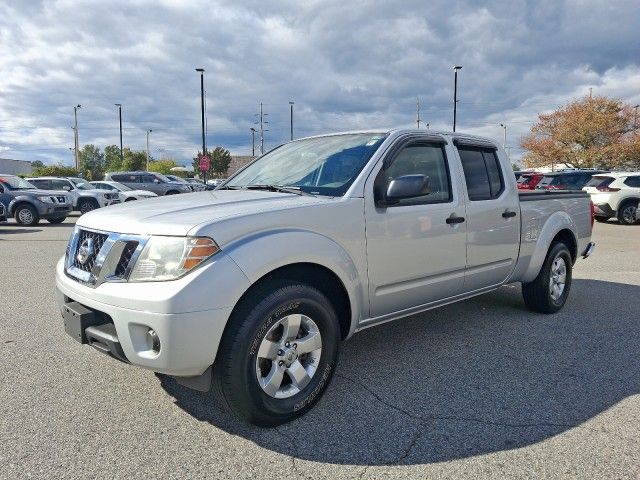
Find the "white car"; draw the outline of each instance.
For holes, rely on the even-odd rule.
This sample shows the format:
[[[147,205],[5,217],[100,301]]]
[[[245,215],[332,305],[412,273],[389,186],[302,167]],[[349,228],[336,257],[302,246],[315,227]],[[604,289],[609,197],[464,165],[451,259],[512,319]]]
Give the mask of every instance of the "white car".
[[[145,190],[134,190],[118,182],[112,181],[92,181],[91,184],[97,189],[110,191],[118,193],[122,202],[125,202],[153,197],[157,197],[156,193]]]
[[[600,222],[605,222],[611,218],[616,217],[621,224],[630,225],[640,222],[640,215],[638,211],[638,207],[640,200],[640,172],[615,172],[613,173],[599,174],[592,177],[583,189],[588,192],[595,207],[595,219]]]

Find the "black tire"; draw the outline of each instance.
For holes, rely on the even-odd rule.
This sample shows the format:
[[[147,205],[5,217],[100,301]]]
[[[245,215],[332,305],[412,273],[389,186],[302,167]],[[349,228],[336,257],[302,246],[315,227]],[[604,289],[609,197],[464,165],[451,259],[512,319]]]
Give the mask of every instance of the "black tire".
[[[60,217],[48,218],[47,221],[52,224],[59,224],[64,222],[67,217],[66,216],[64,217]]]
[[[638,211],[638,200],[633,200],[624,202],[623,204],[619,206],[617,214],[617,218],[620,223],[624,225],[632,225],[637,224],[640,218]]]
[[[175,190],[170,190],[165,193],[165,195],[172,195],[179,194],[179,192]]]
[[[328,299],[315,288],[292,281],[270,281],[247,296],[236,309],[223,336],[213,370],[213,391],[223,407],[246,421],[259,426],[277,426],[301,416],[317,402],[330,382],[337,364],[340,342],[340,330],[336,313]],[[276,398],[267,394],[258,381],[258,349],[272,327],[281,319],[292,314],[301,314],[313,319],[321,335],[322,344],[316,370],[308,384],[288,398]],[[292,382],[292,377],[286,374],[283,383]],[[276,368],[274,363],[268,368]]]
[[[78,205],[78,210],[83,214],[87,213],[95,209],[99,208],[99,206],[96,200],[94,199],[80,199]]]
[[[595,216],[595,221],[599,222],[600,223],[606,223],[610,218],[611,217],[599,216]]]
[[[530,310],[541,313],[549,314],[558,312],[564,305],[568,297],[570,291],[572,279],[572,258],[568,248],[563,242],[554,242],[550,247],[540,272],[536,278],[531,282],[522,284],[522,291],[525,303]],[[552,274],[552,266],[557,258],[563,259],[566,270],[566,277],[562,294],[556,299],[553,298],[550,286]]]
[[[138,200],[134,197],[129,197],[125,199],[125,203],[128,202]]]
[[[14,212],[14,217],[17,223],[24,226],[34,226],[38,224],[40,219],[37,210],[32,206],[28,204],[22,204],[18,205]]]

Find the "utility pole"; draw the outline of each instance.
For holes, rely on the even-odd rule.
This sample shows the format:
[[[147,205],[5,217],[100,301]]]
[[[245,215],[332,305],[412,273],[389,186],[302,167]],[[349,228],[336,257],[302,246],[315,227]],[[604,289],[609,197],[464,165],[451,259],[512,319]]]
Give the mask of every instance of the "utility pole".
[[[640,107],[640,103],[639,105],[634,105],[634,115],[633,130],[635,131],[637,128],[637,124],[638,108]]]
[[[152,131],[152,129],[148,129],[146,132],[146,170],[149,171],[149,157],[150,159],[149,150],[149,135]]]
[[[290,139],[292,142],[293,138],[293,108],[294,102],[290,101],[289,103],[290,107]]]
[[[253,127],[251,127],[250,130],[251,130],[252,138],[252,157],[255,157],[255,134],[257,130]]]
[[[123,163],[123,143],[122,122],[122,105],[116,102],[115,106],[117,106],[119,110],[119,123],[120,143],[120,153],[121,163]]]
[[[592,87],[590,87],[589,90],[589,99],[592,99]]]
[[[416,97],[416,107],[417,119],[416,117],[417,125],[417,129],[419,129],[421,120],[420,117],[420,101],[419,97]]]
[[[267,114],[263,112],[263,104],[261,101],[260,106],[259,120],[260,124],[260,155],[264,154],[264,133],[270,130],[264,129],[264,125],[270,123],[266,121],[265,122],[264,117],[269,114]]]
[[[457,95],[457,86],[458,70],[460,70],[464,67],[460,66],[455,66],[453,67],[454,73],[454,94],[453,117],[453,132],[456,132],[457,108],[457,102],[458,104]]]
[[[79,171],[79,141],[78,130],[77,113],[77,109],[81,108],[80,104],[76,105],[78,106],[74,106],[74,147],[75,165],[76,171]]]

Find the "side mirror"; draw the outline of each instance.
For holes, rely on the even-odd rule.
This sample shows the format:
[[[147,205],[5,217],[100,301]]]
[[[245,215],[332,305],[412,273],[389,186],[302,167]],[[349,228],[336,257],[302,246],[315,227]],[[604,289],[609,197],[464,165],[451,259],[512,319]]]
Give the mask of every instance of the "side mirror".
[[[420,174],[413,174],[398,177],[390,182],[387,187],[385,194],[385,198],[378,202],[379,206],[383,206],[392,205],[403,199],[413,198],[423,196],[431,193],[430,186],[430,180],[428,176]]]

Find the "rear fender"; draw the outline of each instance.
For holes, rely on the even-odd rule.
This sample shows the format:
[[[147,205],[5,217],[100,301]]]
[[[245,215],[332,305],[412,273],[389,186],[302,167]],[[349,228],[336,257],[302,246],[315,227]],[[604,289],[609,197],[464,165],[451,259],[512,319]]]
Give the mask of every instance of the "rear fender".
[[[535,241],[528,266],[520,279],[524,282],[531,282],[536,278],[541,269],[552,241],[557,234],[563,230],[569,230],[572,234],[578,246],[577,237],[577,227],[571,216],[566,211],[556,211],[546,221],[534,240],[531,230],[526,231],[523,225],[522,239],[522,243]],[[525,235],[530,236],[525,239]]]

